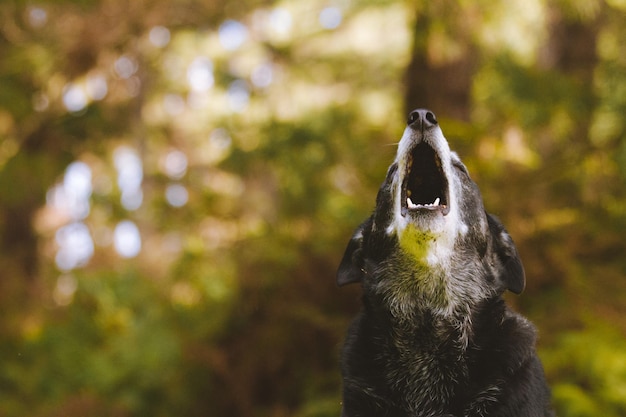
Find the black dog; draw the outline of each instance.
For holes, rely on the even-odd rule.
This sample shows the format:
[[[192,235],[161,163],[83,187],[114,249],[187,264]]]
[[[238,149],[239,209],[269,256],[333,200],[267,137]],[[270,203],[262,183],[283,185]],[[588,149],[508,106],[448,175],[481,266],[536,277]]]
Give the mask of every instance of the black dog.
[[[375,212],[356,231],[348,245],[338,271],[338,285],[362,282],[364,309],[349,329],[342,357],[344,385],[342,417],[386,416],[393,417],[476,416],[551,417],[549,392],[541,364],[535,352],[536,331],[531,323],[508,308],[501,297],[507,289],[519,295],[525,285],[524,270],[513,241],[498,220],[485,212],[480,193],[458,156],[451,152],[433,113],[426,110],[416,110],[411,113],[396,156],[378,193]]]

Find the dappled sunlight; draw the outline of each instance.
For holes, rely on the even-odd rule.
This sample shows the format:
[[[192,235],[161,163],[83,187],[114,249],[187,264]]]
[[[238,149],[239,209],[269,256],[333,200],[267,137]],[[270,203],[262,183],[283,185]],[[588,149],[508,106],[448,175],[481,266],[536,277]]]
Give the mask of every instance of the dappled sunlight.
[[[70,164],[67,168],[62,182],[49,190],[47,194],[47,204],[62,213],[69,218],[73,220],[81,220],[87,217],[90,211],[90,199],[92,192],[92,172],[89,166],[83,162],[78,161]]]
[[[63,102],[68,111],[73,112],[77,112],[82,110],[86,107],[88,103],[88,99],[87,94],[85,90],[82,86],[75,84],[69,84],[65,86],[63,93]]]
[[[544,1],[538,0],[516,0],[505,2],[495,3],[489,9],[490,18],[485,20],[480,30],[480,39],[482,44],[488,48],[497,51],[504,49],[508,50],[520,62],[526,65],[533,65],[537,60],[540,46],[544,44],[547,38],[545,19],[549,19],[549,12]]]
[[[212,62],[209,58],[202,56],[195,58],[188,67],[187,72],[187,78],[192,91],[195,92],[205,92],[212,88],[214,84],[213,66]]]
[[[515,240],[526,267],[528,290],[515,302],[537,325],[560,416],[624,415],[622,357],[616,335],[626,334],[624,305],[626,186],[626,33],[623,29],[624,0],[546,2],[542,0],[437,2],[301,1],[256,2],[142,1],[41,1],[0,4],[0,238],[2,358],[0,404],[4,415],[204,415],[339,416],[340,380],[337,347],[359,297],[334,287],[335,269],[352,231],[369,213],[405,125],[408,104],[432,107],[452,146],[466,162],[484,197],[486,209],[500,217]],[[591,339],[607,357],[599,361],[585,346]]]
[[[93,241],[89,230],[86,225],[80,222],[75,222],[64,226],[57,230],[55,236],[55,240],[59,248],[56,255],[55,260],[57,267],[64,272],[86,264],[90,260],[93,255],[94,251]]]
[[[72,274],[66,273],[58,277],[56,284],[53,291],[52,297],[56,304],[60,306],[66,306],[70,304],[73,300],[74,295],[77,289],[77,280]]]
[[[503,139],[504,151],[502,157],[529,168],[535,168],[538,166],[540,159],[539,155],[530,148],[528,144],[528,140],[525,136],[521,128],[512,126],[506,129],[503,133]]]
[[[139,229],[133,221],[125,220],[117,224],[113,233],[113,242],[116,252],[121,256],[125,258],[132,258],[138,255],[141,249],[141,237]]]
[[[329,30],[335,29],[339,27],[342,22],[343,17],[342,12],[338,7],[330,6],[323,9],[319,12],[319,22],[322,27]]]
[[[177,180],[183,178],[187,171],[188,165],[188,161],[187,157],[185,153],[177,149],[173,149],[166,154],[162,161],[162,168],[164,172],[169,178]]]
[[[155,26],[149,30],[149,40],[154,46],[158,48],[162,48],[166,46],[170,42],[171,34],[168,28],[161,26]]]
[[[220,43],[223,48],[228,51],[235,51],[241,47],[248,39],[248,29],[246,25],[234,20],[227,20],[221,24],[218,30],[218,34]]]
[[[31,26],[36,29],[43,27],[46,23],[48,19],[48,15],[47,11],[43,8],[34,6],[31,6],[26,10],[28,22]]]
[[[127,210],[132,211],[137,210],[141,205],[143,201],[143,192],[141,187],[143,178],[143,165],[141,160],[135,151],[128,147],[124,146],[116,149],[114,153],[114,164],[117,171],[117,184],[121,192],[121,203]]]
[[[187,190],[183,185],[174,183],[167,185],[165,192],[166,199],[171,206],[176,207],[181,207],[187,204],[189,198],[189,194]]]

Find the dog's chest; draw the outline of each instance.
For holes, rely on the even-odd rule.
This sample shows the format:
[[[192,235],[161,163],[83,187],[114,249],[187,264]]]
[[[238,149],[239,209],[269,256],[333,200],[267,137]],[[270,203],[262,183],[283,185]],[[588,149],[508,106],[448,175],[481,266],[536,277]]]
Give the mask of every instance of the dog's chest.
[[[457,329],[433,328],[426,331],[405,332],[401,337],[394,337],[393,346],[390,350],[390,355],[387,362],[387,378],[392,388],[397,394],[404,407],[409,410],[418,410],[422,412],[443,413],[458,395],[457,388],[465,383],[468,378],[468,369],[463,347],[459,345],[460,336]]]

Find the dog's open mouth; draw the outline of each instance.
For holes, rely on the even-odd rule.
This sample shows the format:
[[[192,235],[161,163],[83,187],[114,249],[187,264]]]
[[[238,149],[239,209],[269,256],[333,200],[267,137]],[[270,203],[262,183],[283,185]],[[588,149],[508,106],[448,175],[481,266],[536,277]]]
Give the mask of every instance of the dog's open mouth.
[[[404,216],[411,212],[430,211],[440,211],[444,215],[449,214],[448,191],[448,182],[443,170],[441,160],[433,148],[429,145],[422,141],[414,147],[408,156],[407,168],[402,185],[401,199],[402,209],[401,213]]]

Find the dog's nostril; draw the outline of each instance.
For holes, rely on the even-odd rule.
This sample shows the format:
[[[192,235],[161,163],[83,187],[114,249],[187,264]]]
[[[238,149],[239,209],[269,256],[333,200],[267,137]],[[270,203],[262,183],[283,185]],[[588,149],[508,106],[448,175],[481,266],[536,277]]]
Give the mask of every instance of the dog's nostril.
[[[413,126],[420,128],[425,128],[435,126],[438,124],[437,120],[433,112],[423,109],[413,110],[409,115],[407,122],[409,126]]]
[[[437,125],[437,120],[433,112],[427,111],[425,117],[428,122],[433,125]]]

